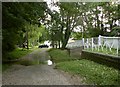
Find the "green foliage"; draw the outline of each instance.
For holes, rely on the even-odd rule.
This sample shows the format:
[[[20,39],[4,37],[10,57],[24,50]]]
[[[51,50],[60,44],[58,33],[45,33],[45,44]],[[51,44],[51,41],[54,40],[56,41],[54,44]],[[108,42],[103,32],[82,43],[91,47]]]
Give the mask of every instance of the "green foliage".
[[[2,71],[4,71],[7,70],[8,68],[10,68],[11,65],[13,65],[15,63],[16,64],[26,65],[27,66],[27,65],[34,65],[34,64],[38,64],[38,61],[36,60],[35,61],[29,61],[29,60],[22,60],[20,58],[21,58],[29,53],[30,53],[37,48],[36,47],[34,47],[28,50],[27,49],[22,50],[21,48],[14,49],[12,52],[6,53],[6,56],[5,56],[6,58],[3,57],[2,61],[3,61],[3,64],[2,64]],[[18,62],[14,62],[14,63],[10,62],[9,63],[4,63],[4,61],[6,61],[6,60],[15,60],[18,59],[19,61]],[[20,60],[19,59],[20,59]]]
[[[23,56],[24,56],[29,53],[36,49],[36,48],[31,49],[27,50],[27,49],[22,50],[21,48],[18,48],[16,49],[11,52],[7,53],[7,55],[5,59],[13,60],[21,58]],[[4,58],[3,59],[4,61]]]
[[[3,35],[5,35],[3,38],[3,42],[2,40],[3,44],[2,45],[3,49],[2,47],[4,53],[4,51],[10,51],[14,49],[15,49],[15,45],[12,45],[16,43],[16,42],[11,39],[14,38],[9,36],[11,35],[7,32],[4,34],[3,32]],[[8,40],[4,40],[7,39],[8,38]],[[13,33],[13,35],[14,35],[14,34]]]
[[[2,24],[3,32],[2,30],[3,38],[3,42],[2,40],[3,44],[2,46],[3,50],[3,54],[5,54],[5,52],[11,51],[15,49],[15,45],[17,44],[21,44],[20,45],[27,39],[28,39],[26,35],[26,32],[31,30],[32,27],[33,29],[33,25],[37,24],[37,25],[39,24],[38,19],[38,18],[43,17],[45,9],[44,7],[43,9],[43,7],[45,3],[33,3],[35,2],[31,3],[27,2],[22,3],[16,2],[12,3],[14,2],[6,2],[2,3],[2,16],[3,14],[2,20]],[[39,32],[36,31],[36,36],[39,35]],[[24,36],[25,33],[25,38]],[[42,18],[41,19],[42,21]]]
[[[57,68],[60,69],[61,69],[67,72],[74,74],[80,75],[81,78],[82,76],[83,82],[89,83],[88,84],[103,85],[118,85],[118,77],[119,71],[113,68],[109,67],[108,67],[104,65],[99,64],[92,61],[87,60],[83,59],[81,60],[73,61],[69,61],[57,63]]]
[[[71,36],[72,37],[75,39],[79,39],[77,40],[82,39],[82,33],[80,32],[73,32]]]
[[[52,60],[57,63],[60,62],[73,60],[73,58],[69,56],[68,51],[67,50],[53,49],[51,50],[49,50],[49,55],[50,55]]]
[[[22,3],[18,2],[3,2],[2,5],[2,44],[3,42],[2,47],[3,60],[9,59],[10,60],[16,59],[32,51],[30,50],[25,51],[16,50],[16,47],[23,47],[23,43],[27,43],[27,48],[31,48],[28,46],[33,46],[38,45],[39,41],[39,37],[42,37],[42,33],[46,32],[40,32],[44,30],[44,26],[40,25],[42,26],[38,27],[39,23],[40,20],[43,20],[45,16],[44,15],[44,11],[46,10],[44,2],[38,3],[32,3],[26,2]],[[38,19],[39,19],[40,19],[39,22]]]
[[[40,35],[39,38],[39,42],[43,42],[47,40],[49,40],[49,30],[47,29],[42,25],[40,28],[41,37]]]
[[[32,51],[30,50],[22,50],[24,51],[17,49],[15,49],[15,50],[9,53],[8,54],[8,59],[13,60],[13,59],[17,59],[23,56],[24,55],[25,55],[30,52]]]
[[[42,33],[44,33],[45,32],[45,28],[43,26],[39,27],[36,25],[28,25],[29,28],[28,35],[29,46],[34,46],[38,45],[39,41],[39,38],[42,37]],[[44,29],[44,32],[43,31]]]
[[[100,29],[96,28],[92,29],[87,30],[90,32],[88,33],[90,37],[99,37],[97,36],[101,35],[101,33]],[[93,31],[94,31],[94,32],[93,33]]]
[[[111,36],[120,36],[120,27],[114,27],[111,32],[110,35]]]

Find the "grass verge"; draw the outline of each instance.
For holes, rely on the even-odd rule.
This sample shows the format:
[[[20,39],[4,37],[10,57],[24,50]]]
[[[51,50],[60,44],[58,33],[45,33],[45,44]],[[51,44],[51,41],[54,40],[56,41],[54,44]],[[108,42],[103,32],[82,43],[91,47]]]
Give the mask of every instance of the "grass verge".
[[[94,48],[92,51],[92,48],[84,49],[88,51],[101,53],[111,55],[118,56],[117,51],[117,49],[112,48],[110,52],[109,48],[107,48],[103,47],[103,51],[102,48],[99,48],[99,51],[97,47],[97,49]]]
[[[24,56],[29,53],[35,50],[36,48],[37,47],[33,47],[35,48],[27,49],[22,50],[22,48],[18,48],[14,50],[13,51],[8,53],[7,55],[7,59],[12,60],[22,58],[20,57]]]
[[[28,54],[28,53],[30,53],[36,49],[37,49],[37,47],[34,47],[29,49],[24,49],[23,51],[22,48],[18,48],[11,52],[10,52],[7,54],[7,58],[5,58],[5,59],[7,59],[7,60],[15,60],[18,59]],[[3,64],[2,64],[2,71],[4,71],[9,68],[11,65],[13,65],[14,63],[5,63],[3,62]],[[34,62],[28,61],[27,60],[23,60],[18,63],[23,64],[23,65],[31,65],[34,64]],[[4,58],[3,58],[3,61],[4,61]],[[35,63],[36,63],[36,62]]]
[[[70,57],[67,50],[53,49],[51,49],[48,51],[50,56],[51,56],[51,60],[57,63],[60,62],[73,60],[73,57]]]
[[[65,62],[57,63],[57,64],[56,68],[61,69],[65,71],[69,72],[73,74],[76,74],[82,76],[83,80],[84,81],[89,84],[102,85],[118,85],[118,73],[119,71],[113,68],[109,67],[96,63],[95,62],[83,59],[82,60]]]
[[[64,51],[56,49],[57,50],[53,49],[55,50],[50,50],[49,52],[54,62],[56,62],[56,68],[59,69],[63,70],[72,74],[75,74],[79,76],[83,79],[83,84],[84,82],[88,84],[103,85],[118,85],[119,80],[118,77],[119,70],[113,69],[115,68],[108,67],[104,65],[99,64],[89,60],[83,59],[80,60],[68,61],[72,58],[65,52],[67,51]]]

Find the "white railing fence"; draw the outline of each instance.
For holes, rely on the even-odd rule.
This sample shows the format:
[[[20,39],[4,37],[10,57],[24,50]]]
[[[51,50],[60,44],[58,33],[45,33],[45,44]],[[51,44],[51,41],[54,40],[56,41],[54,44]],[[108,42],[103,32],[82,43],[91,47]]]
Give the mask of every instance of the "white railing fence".
[[[112,52],[113,50],[113,48],[117,55],[118,55],[120,48],[120,37],[108,37],[99,35],[99,37],[88,38],[84,38],[83,37],[82,42],[84,49],[91,49],[93,52],[94,50],[101,51],[99,50],[104,51],[104,50]]]

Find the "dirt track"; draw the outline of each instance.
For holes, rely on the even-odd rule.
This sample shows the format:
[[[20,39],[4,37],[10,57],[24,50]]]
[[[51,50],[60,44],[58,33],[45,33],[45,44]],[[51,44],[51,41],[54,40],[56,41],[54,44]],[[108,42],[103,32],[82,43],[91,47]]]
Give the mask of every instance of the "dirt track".
[[[5,85],[81,85],[81,83],[80,78],[68,74],[62,71],[61,71],[54,69],[54,65],[50,66],[49,66],[46,64],[42,64],[38,65],[27,66],[19,65],[14,65],[9,69],[4,72],[2,76],[3,76],[2,79],[2,84]],[[30,59],[35,60],[33,59],[38,59],[43,62],[47,61],[49,58],[49,56],[46,51],[47,51],[47,49],[43,49],[41,50],[39,49],[23,57],[23,59]]]

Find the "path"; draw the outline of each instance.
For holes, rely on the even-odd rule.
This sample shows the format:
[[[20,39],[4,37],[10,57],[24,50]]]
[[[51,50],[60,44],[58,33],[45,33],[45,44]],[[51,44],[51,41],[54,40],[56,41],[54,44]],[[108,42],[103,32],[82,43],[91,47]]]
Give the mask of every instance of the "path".
[[[80,85],[81,83],[80,84],[80,79],[77,77],[72,77],[72,76],[61,71],[59,71],[53,68],[53,66],[49,66],[46,64],[41,64],[39,65],[26,66],[20,65],[13,65],[10,69],[6,70],[3,74],[3,79],[2,84],[5,85]],[[49,57],[46,51],[48,49],[44,49],[40,50],[41,49],[37,50],[29,54],[22,58],[25,59],[31,59],[35,58],[41,60],[39,61],[43,61],[43,62],[48,60],[49,58]]]

